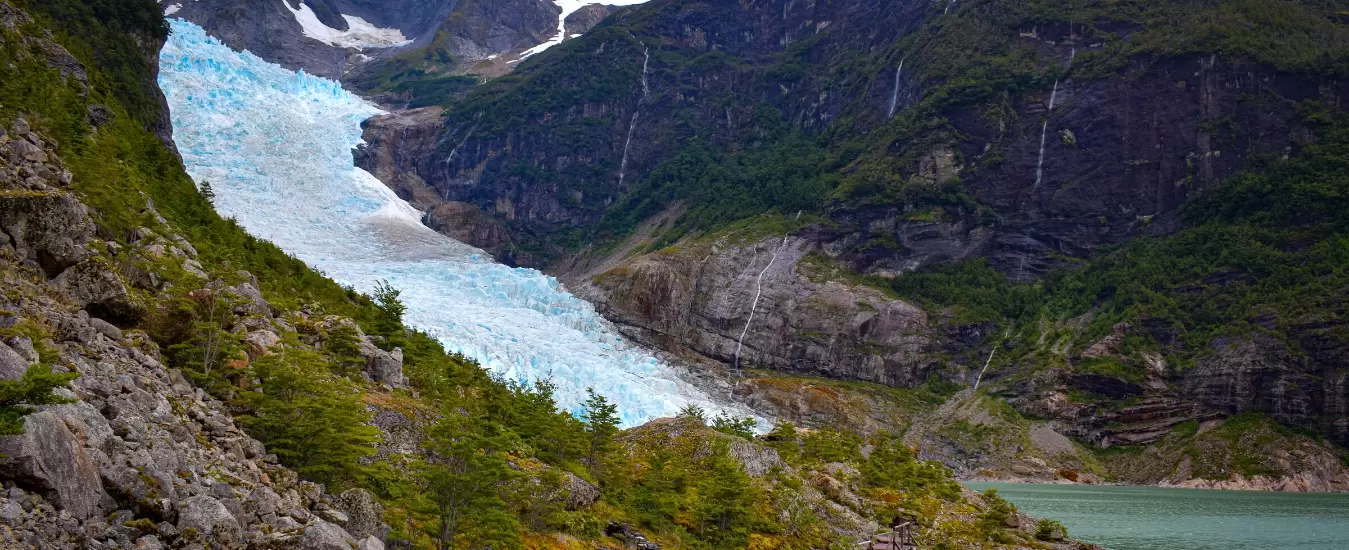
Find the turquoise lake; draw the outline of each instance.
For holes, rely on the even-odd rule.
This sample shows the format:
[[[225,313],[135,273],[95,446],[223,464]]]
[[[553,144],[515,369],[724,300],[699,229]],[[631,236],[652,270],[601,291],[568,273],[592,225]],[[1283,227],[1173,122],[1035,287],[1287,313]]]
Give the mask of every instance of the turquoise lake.
[[[1310,494],[1101,486],[971,482],[965,485],[977,491],[993,488],[1023,511],[1034,516],[1056,519],[1066,525],[1072,537],[1114,550],[1249,550],[1262,549],[1349,550],[1349,494]]]

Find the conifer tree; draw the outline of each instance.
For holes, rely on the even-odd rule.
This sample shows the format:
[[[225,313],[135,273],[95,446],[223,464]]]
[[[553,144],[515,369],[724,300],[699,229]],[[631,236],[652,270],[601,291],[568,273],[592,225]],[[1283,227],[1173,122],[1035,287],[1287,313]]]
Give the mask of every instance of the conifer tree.
[[[404,334],[403,317],[406,312],[406,307],[401,300],[401,291],[391,286],[387,280],[379,280],[376,285],[373,296],[378,310],[375,326],[378,335],[383,338],[387,348],[401,346],[406,338]]]
[[[323,349],[335,373],[346,378],[353,378],[359,374],[364,363],[357,331],[353,326],[344,323],[333,327],[329,332],[328,338],[324,345]]]
[[[7,381],[0,381],[0,436],[21,434],[23,430],[23,418],[35,411],[34,406],[71,402],[52,393],[55,389],[64,386],[79,375],[75,373],[54,373],[48,365],[37,364],[29,367],[19,380]]]
[[[728,445],[722,442],[716,445],[704,475],[697,485],[697,501],[694,512],[698,522],[700,536],[712,543],[714,547],[739,547],[746,533],[747,521],[751,515],[751,509],[757,497],[757,488],[740,463],[730,455]]]
[[[428,453],[427,461],[421,465],[420,472],[426,489],[425,494],[439,522],[434,534],[442,549],[456,548],[462,537],[472,539],[475,548],[501,548],[518,546],[517,519],[506,512],[500,489],[513,475],[501,452],[504,441],[499,437],[488,437],[478,432],[465,415],[453,411],[434,427],[424,446]]]
[[[252,414],[243,418],[244,425],[285,463],[307,478],[324,483],[352,481],[360,477],[363,469],[359,459],[374,453],[374,444],[378,439],[378,430],[368,424],[370,416],[360,398],[360,393],[346,381],[334,378],[328,365],[319,354],[299,346],[289,345],[281,352],[259,358],[253,365],[253,372],[259,382],[259,390],[245,393],[245,400],[252,408]]]
[[[617,406],[608,402],[604,396],[595,392],[593,388],[587,388],[588,399],[583,403],[583,418],[587,425],[587,432],[589,445],[588,462],[592,476],[598,479],[602,468],[600,464],[605,453],[609,450],[614,436],[618,431],[619,418],[617,414]]]

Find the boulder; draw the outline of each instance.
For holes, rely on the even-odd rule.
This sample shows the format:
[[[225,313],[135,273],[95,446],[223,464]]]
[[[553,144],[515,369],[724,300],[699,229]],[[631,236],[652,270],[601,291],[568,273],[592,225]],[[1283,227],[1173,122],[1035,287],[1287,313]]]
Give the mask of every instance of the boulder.
[[[30,364],[24,357],[4,343],[0,343],[0,380],[12,381],[20,379]]]
[[[226,545],[240,541],[241,526],[225,505],[211,496],[200,495],[186,498],[178,504],[179,513],[176,528],[185,533],[190,529],[194,530],[201,541],[215,539]]]
[[[271,353],[271,348],[281,342],[281,338],[274,332],[269,330],[257,330],[248,333],[243,339],[249,359],[253,360]]]
[[[388,527],[383,521],[383,507],[376,497],[368,491],[358,488],[354,488],[341,493],[337,498],[335,503],[338,509],[344,513],[348,520],[342,525],[352,536],[357,538],[376,537],[381,538],[387,534]]]
[[[119,341],[124,338],[123,332],[116,326],[108,322],[98,318],[89,318],[89,325],[97,331],[112,340]]]
[[[600,495],[600,491],[598,487],[591,483],[573,474],[566,472],[565,476],[568,493],[567,501],[565,506],[567,510],[573,511],[587,507],[597,501]]]
[[[0,228],[11,237],[21,260],[35,260],[50,277],[55,275],[88,258],[92,253],[83,246],[94,236],[94,224],[84,205],[69,193],[17,192],[0,193]]]
[[[336,524],[321,520],[306,528],[300,542],[299,550],[351,550],[358,541]]]
[[[385,550],[385,546],[382,541],[373,536],[369,536],[359,542],[355,550]]]
[[[72,266],[59,274],[53,281],[54,286],[69,297],[76,305],[87,310],[92,314],[121,322],[130,323],[139,319],[145,312],[145,306],[133,296],[120,277],[104,262],[97,259],[91,259]]]
[[[80,520],[101,516],[105,508],[113,504],[111,497],[104,491],[96,463],[87,453],[79,438],[71,430],[58,410],[45,410],[25,417],[24,434],[5,438],[0,448],[5,457],[0,464],[0,477],[19,480],[23,483],[46,492],[58,506]]]
[[[366,355],[367,363],[367,372],[374,381],[388,384],[394,387],[400,387],[406,384],[403,375],[403,354],[401,348],[395,348],[391,353],[381,350],[372,346]]]
[[[14,351],[30,363],[39,361],[39,355],[34,347],[31,339],[25,336],[14,336],[5,340],[5,343]]]
[[[237,314],[270,316],[271,312],[271,306],[263,297],[261,292],[257,286],[249,281],[235,286],[227,288],[226,291],[239,301],[234,309]]]

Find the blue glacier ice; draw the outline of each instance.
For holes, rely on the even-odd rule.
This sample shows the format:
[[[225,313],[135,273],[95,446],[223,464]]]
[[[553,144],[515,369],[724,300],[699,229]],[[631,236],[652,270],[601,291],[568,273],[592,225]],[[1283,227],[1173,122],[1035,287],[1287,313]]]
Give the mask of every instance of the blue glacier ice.
[[[387,280],[403,293],[409,323],[439,339],[448,348],[473,358],[503,378],[526,382],[550,377],[557,385],[561,406],[576,413],[590,386],[617,404],[624,426],[633,426],[658,417],[671,416],[688,403],[745,417],[749,411],[729,408],[678,377],[677,370],[616,334],[588,303],[567,293],[554,278],[532,269],[512,268],[495,262],[482,251],[432,231],[421,223],[421,214],[368,173],[353,166],[351,149],[362,141],[360,123],[380,110],[332,81],[283,69],[246,52],[233,52],[193,23],[172,19],[172,35],[160,55],[160,83],[171,108],[175,140],[194,180],[211,182],[219,211],[238,220],[251,234],[268,240],[339,282],[370,292],[378,280]]]

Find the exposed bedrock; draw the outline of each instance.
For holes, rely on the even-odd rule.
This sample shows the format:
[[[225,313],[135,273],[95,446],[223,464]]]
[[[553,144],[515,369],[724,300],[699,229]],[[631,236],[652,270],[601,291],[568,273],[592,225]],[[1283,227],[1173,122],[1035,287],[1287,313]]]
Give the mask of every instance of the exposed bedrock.
[[[798,373],[868,381],[895,386],[912,385],[922,380],[929,366],[925,350],[930,341],[926,314],[915,306],[888,297],[874,289],[817,278],[808,256],[814,245],[798,237],[771,236],[739,242],[732,236],[674,247],[641,257],[585,279],[572,276],[571,290],[595,303],[598,310],[617,324],[623,332],[643,343],[677,352],[690,352],[734,366],[737,348],[741,346],[739,365],[744,368],[767,368]]]

